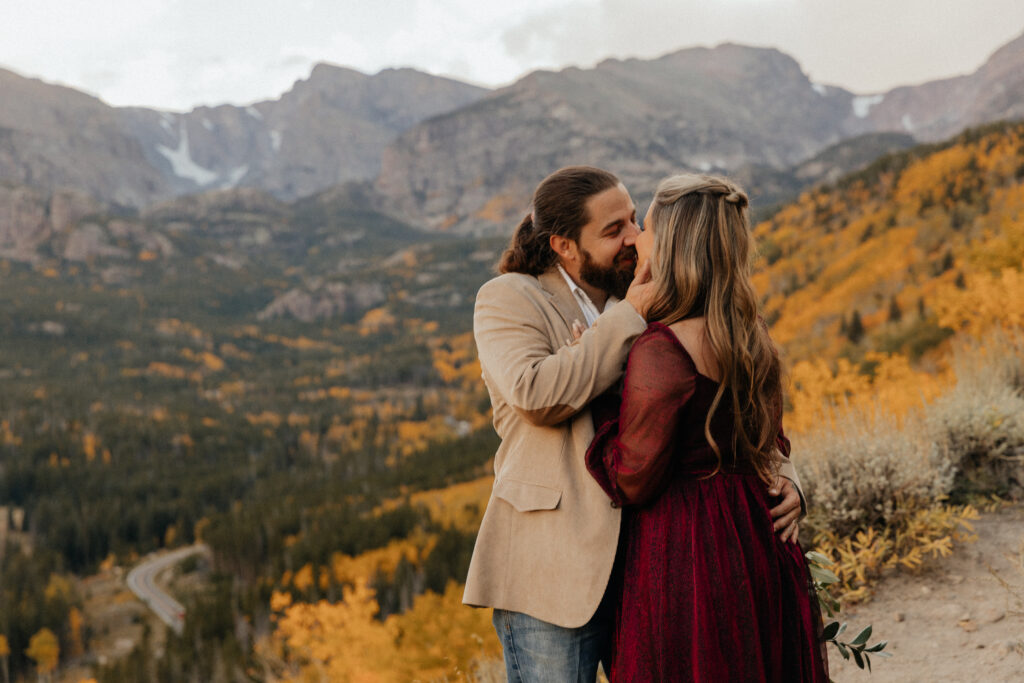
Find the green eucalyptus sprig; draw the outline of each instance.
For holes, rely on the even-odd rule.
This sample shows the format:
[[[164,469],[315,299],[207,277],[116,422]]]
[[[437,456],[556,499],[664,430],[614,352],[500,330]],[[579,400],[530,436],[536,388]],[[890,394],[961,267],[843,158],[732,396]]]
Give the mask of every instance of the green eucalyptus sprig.
[[[839,639],[847,628],[847,624],[834,619],[824,624],[823,639],[836,647],[845,661],[852,657],[859,668],[871,670],[870,654],[879,657],[892,657],[891,653],[883,651],[888,641],[881,641],[872,645],[867,644],[872,632],[872,626],[868,625],[855,636],[852,641],[847,642]],[[817,597],[822,608],[830,617],[834,617],[840,610],[839,602],[828,592],[828,586],[839,581],[838,577],[826,567],[832,563],[828,557],[820,553],[810,551],[805,554]]]

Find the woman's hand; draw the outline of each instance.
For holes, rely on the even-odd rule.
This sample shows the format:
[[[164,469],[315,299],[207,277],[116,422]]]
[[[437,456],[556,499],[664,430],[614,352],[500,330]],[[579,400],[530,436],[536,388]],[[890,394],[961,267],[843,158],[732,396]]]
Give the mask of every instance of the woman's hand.
[[[567,343],[570,344],[580,339],[583,333],[587,328],[579,319],[574,319],[571,327],[572,339],[567,339]]]
[[[625,299],[630,302],[640,315],[646,319],[649,308],[653,302],[655,291],[655,286],[651,279],[651,273],[649,260],[642,265],[637,267],[634,278],[626,293]]]
[[[800,495],[796,488],[790,480],[780,476],[773,487],[769,489],[769,494],[773,496],[782,496],[780,503],[771,509],[770,513],[774,521],[774,530],[779,534],[782,541],[791,541],[796,543],[798,539],[798,523],[801,513]]]

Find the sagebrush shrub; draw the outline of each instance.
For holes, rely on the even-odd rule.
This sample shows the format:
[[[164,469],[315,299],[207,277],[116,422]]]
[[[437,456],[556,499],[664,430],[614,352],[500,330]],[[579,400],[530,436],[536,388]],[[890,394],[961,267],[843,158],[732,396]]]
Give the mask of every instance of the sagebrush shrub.
[[[1022,494],[1024,485],[1024,337],[998,333],[983,341],[960,346],[954,354],[955,383],[948,391],[901,418],[888,412],[880,402],[870,409],[831,406],[834,418],[822,421],[821,427],[793,437],[793,451],[799,465],[809,506],[816,511],[816,525],[843,536],[871,527],[891,525],[895,520],[947,498],[951,494]]]

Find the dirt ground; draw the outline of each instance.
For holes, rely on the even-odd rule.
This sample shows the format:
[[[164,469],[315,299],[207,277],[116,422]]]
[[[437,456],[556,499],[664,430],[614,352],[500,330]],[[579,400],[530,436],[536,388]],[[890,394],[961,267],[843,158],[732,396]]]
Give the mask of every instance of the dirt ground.
[[[897,573],[882,580],[869,603],[846,609],[839,617],[850,623],[851,636],[868,623],[873,625],[872,643],[887,639],[893,658],[872,660],[873,673],[859,670],[852,661],[845,662],[833,647],[829,650],[831,678],[838,683],[857,683],[965,681],[984,683],[1024,680],[1024,505],[1013,505],[992,513],[985,513],[975,524],[978,541],[957,548],[951,557],[936,561],[929,569],[917,575]]]

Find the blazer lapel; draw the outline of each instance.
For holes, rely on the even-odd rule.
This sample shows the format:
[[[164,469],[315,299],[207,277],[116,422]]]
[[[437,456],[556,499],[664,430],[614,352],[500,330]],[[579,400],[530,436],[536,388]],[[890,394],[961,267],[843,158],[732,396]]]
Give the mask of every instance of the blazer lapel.
[[[538,280],[547,294],[549,299],[565,323],[567,330],[571,330],[573,320],[585,321],[585,317],[563,277],[556,266],[538,276]]]

